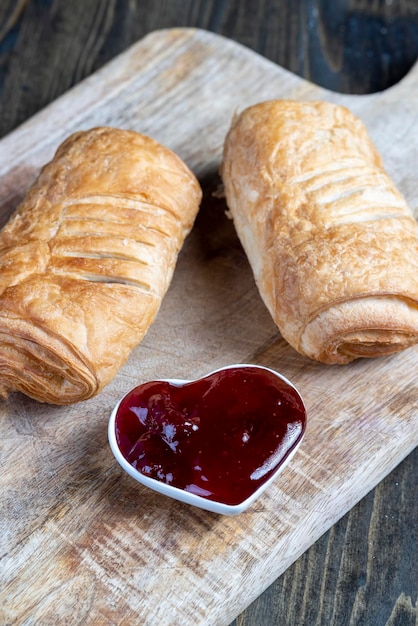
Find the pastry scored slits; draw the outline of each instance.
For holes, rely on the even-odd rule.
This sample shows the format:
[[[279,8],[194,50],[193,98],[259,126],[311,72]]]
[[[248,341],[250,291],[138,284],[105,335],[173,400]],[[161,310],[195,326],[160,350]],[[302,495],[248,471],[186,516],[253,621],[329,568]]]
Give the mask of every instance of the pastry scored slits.
[[[357,160],[358,165],[342,164],[337,168],[324,169],[320,172],[311,172],[288,181],[290,185],[303,185],[310,207],[315,208],[322,217],[324,226],[328,228],[336,224],[371,221],[390,218],[405,217],[405,200],[394,187],[392,182],[385,173],[380,172],[377,168],[370,167],[365,161]]]
[[[165,268],[177,251],[178,241],[182,238],[183,234],[178,218],[169,211],[161,207],[137,201],[105,197],[90,197],[66,206],[63,211],[63,219],[50,245],[51,252],[50,267],[52,272],[70,275],[75,272],[79,278],[83,278],[93,281],[119,282],[128,285],[136,285],[150,293],[158,292],[162,272],[166,275]]]
[[[195,177],[177,155],[150,138],[135,132],[108,128],[98,128],[72,135],[58,150],[53,160],[45,166],[21,205],[0,234],[0,390],[4,396],[16,389],[38,400],[60,404],[79,401],[93,396],[112,379],[152,323],[171,280],[178,254],[195,218],[201,197],[201,189]]]

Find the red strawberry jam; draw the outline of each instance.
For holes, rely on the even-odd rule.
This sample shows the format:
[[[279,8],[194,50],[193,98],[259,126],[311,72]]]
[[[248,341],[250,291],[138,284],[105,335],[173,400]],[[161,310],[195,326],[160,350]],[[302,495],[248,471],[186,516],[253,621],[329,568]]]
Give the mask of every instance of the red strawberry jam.
[[[305,429],[307,415],[297,390],[268,370],[251,366],[237,367],[217,371],[202,379],[179,386],[161,381],[149,382],[135,388],[122,400],[117,411],[115,426],[117,443],[125,459],[142,474],[203,497],[230,505],[240,504],[259,488],[281,465],[299,442]]]

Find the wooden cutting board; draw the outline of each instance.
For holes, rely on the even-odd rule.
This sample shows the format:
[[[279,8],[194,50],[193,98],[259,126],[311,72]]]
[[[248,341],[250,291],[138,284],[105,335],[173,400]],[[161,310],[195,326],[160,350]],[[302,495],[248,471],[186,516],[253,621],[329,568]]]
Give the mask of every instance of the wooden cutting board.
[[[51,158],[58,144],[72,131],[105,124],[134,129],[149,134],[179,153],[199,176],[205,191],[201,212],[181,254],[171,287],[154,325],[118,376],[97,398],[71,407],[44,406],[16,393],[0,404],[1,478],[1,624],[57,624],[226,625],[363,496],[387,474],[418,444],[417,348],[389,358],[330,367],[308,361],[297,354],[281,338],[262,303],[223,200],[216,197],[221,146],[234,111],[266,98],[326,99],[347,105],[366,122],[392,176],[416,211],[418,203],[418,141],[418,66],[397,86],[376,95],[348,96],[331,93],[304,81],[238,45],[207,32],[184,29],[152,33],[0,142],[0,201],[2,220],[13,210],[43,163]],[[233,519],[201,511],[163,497],[143,488],[122,472],[112,456],[107,441],[107,421],[113,405],[131,386],[156,377],[191,378],[228,363],[251,362],[276,368],[297,385],[306,401],[310,422],[305,440],[289,467],[247,512]]]

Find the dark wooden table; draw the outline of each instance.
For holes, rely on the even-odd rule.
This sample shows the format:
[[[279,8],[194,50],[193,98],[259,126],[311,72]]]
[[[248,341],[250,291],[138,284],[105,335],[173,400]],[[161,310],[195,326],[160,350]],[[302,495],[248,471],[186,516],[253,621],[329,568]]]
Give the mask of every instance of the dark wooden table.
[[[234,39],[305,78],[336,91],[365,93],[382,90],[402,78],[418,58],[418,0],[211,0],[0,0],[0,137],[4,136],[43,107],[149,32],[166,27],[191,26],[209,30]],[[313,625],[358,626],[416,626],[418,622],[418,500],[417,495],[418,449],[411,455],[287,570],[283,575],[234,621],[234,626],[309,626]]]

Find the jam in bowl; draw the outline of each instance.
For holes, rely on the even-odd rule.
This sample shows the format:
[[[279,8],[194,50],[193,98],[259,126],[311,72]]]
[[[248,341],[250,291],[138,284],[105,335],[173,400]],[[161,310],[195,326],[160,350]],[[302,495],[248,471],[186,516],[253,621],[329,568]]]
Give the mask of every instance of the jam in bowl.
[[[194,381],[178,380],[157,380],[139,385],[126,394],[114,408],[109,421],[109,441],[113,454],[122,467],[139,482],[165,495],[216,513],[234,515],[246,509],[277,476],[293,455],[301,442],[306,426],[306,412],[302,398],[294,385],[281,375],[268,368],[247,364],[238,364],[222,368]]]

